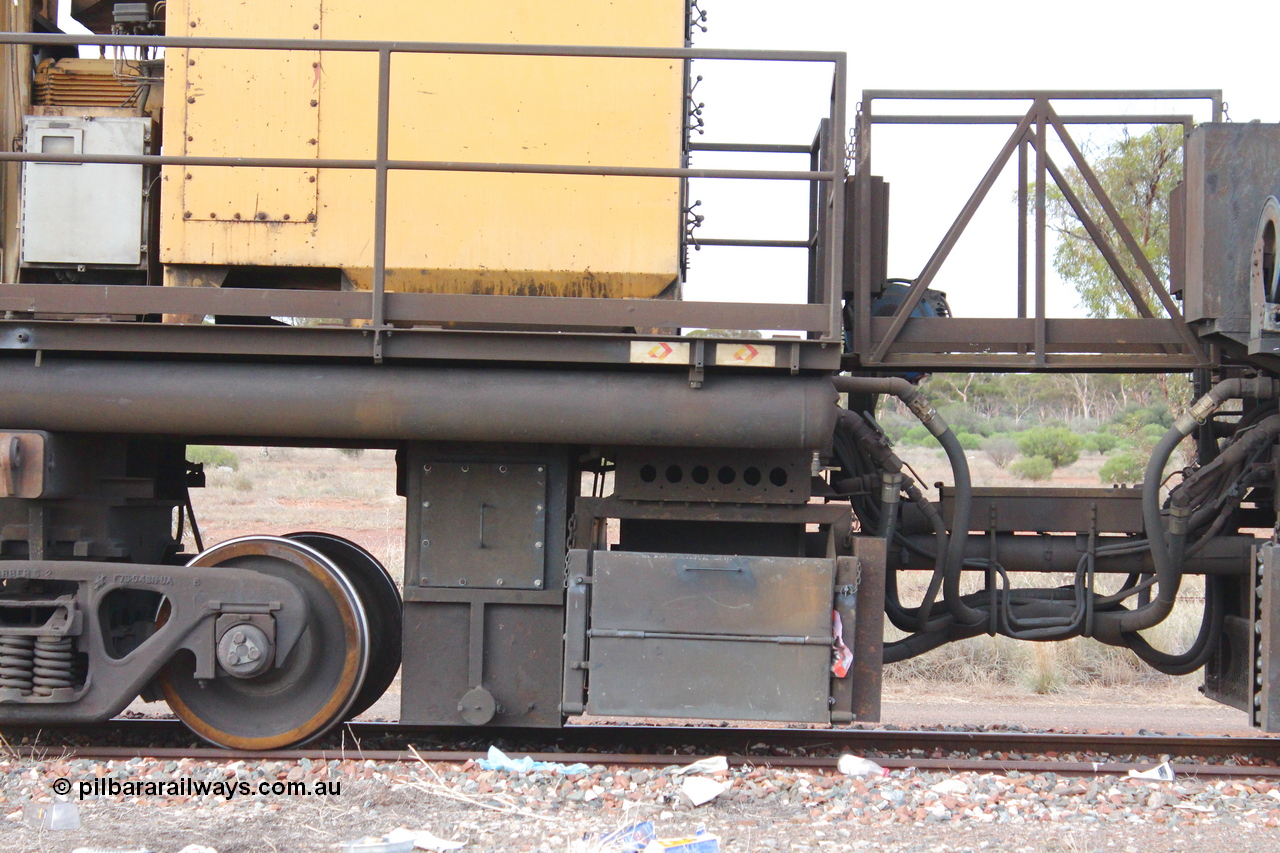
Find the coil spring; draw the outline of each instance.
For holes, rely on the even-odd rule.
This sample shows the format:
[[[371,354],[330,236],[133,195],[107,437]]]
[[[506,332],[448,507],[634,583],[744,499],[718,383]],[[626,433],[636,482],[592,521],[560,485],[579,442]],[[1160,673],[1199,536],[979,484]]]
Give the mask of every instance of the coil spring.
[[[8,688],[27,693],[32,692],[34,669],[34,636],[16,636],[0,634],[0,689]]]
[[[72,687],[74,682],[74,653],[71,638],[54,639],[41,637],[34,642],[34,660],[33,693],[42,696],[50,696],[54,689]]]

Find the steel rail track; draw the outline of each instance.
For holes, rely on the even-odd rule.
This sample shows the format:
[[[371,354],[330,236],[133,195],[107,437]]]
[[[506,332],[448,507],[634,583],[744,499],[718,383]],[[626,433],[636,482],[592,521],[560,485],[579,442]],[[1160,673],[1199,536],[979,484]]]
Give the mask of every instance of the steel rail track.
[[[381,762],[439,761],[456,762],[483,757],[489,743],[540,760],[572,763],[662,766],[684,764],[708,754],[725,754],[733,766],[766,765],[832,770],[841,752],[865,753],[890,770],[1050,773],[1081,776],[1126,774],[1129,769],[1146,769],[1167,755],[1183,761],[1172,766],[1179,775],[1224,778],[1280,778],[1280,737],[1212,737],[984,731],[980,732],[859,729],[726,728],[722,727],[577,725],[558,730],[526,729],[483,731],[462,727],[418,726],[367,722],[350,723],[312,747],[264,752],[235,751],[193,744],[193,735],[176,719],[116,720],[94,727],[9,727],[4,733],[14,754],[31,759],[68,756],[109,760],[139,757],[211,760],[371,760]],[[1235,763],[1209,763],[1199,759],[1228,759]]]

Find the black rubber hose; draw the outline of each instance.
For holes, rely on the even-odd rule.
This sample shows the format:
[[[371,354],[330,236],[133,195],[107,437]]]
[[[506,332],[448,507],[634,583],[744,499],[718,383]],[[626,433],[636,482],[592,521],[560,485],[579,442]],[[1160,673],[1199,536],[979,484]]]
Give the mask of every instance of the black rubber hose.
[[[868,377],[836,376],[831,380],[837,391],[849,393],[886,393],[899,397],[940,442],[952,467],[955,484],[956,497],[951,531],[946,548],[947,557],[943,589],[943,599],[949,611],[956,620],[964,624],[975,624],[986,621],[987,615],[966,605],[960,596],[959,589],[963,567],[965,544],[969,528],[972,493],[972,481],[964,450],[950,428],[923,396],[919,389],[904,379],[895,377]]]
[[[964,555],[969,526],[972,492],[971,477],[964,450],[949,427],[937,436],[951,464],[955,481],[955,501],[953,519],[947,546],[946,572],[943,588],[943,599],[952,615],[962,624],[971,625],[986,621],[986,614],[967,606],[961,599],[960,584],[963,571]]]
[[[1177,553],[1178,563],[1173,562],[1161,515],[1160,492],[1164,468],[1175,449],[1186,435],[1176,424],[1162,437],[1153,450],[1144,474],[1142,504],[1144,522],[1158,584],[1156,597],[1147,605],[1117,613],[1100,612],[1095,615],[1095,634],[1099,636],[1109,634],[1114,638],[1118,635],[1135,632],[1154,626],[1164,619],[1172,609],[1181,577],[1181,550]],[[1185,545],[1185,535],[1181,539]]]
[[[1220,578],[1206,577],[1204,613],[1197,636],[1188,650],[1180,654],[1170,654],[1156,649],[1138,633],[1124,634],[1125,643],[1141,660],[1161,672],[1173,676],[1187,675],[1201,668],[1213,653],[1216,639],[1220,636],[1225,616],[1225,607]]]

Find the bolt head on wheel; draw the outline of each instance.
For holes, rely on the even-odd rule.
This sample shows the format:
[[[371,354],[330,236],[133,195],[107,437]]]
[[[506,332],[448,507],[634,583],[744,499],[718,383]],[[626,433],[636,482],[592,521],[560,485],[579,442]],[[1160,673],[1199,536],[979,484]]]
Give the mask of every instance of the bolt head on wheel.
[[[227,674],[240,678],[251,678],[261,674],[271,667],[273,660],[272,644],[264,631],[254,625],[246,623],[234,627],[223,634],[218,646],[218,662]]]

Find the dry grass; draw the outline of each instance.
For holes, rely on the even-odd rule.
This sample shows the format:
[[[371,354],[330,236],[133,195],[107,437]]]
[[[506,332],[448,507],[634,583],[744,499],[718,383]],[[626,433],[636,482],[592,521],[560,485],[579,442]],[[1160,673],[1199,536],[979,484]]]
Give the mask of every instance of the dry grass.
[[[370,450],[356,452],[325,448],[277,448],[241,447],[229,448],[239,458],[239,470],[207,468],[207,488],[192,491],[193,504],[206,547],[236,536],[251,534],[278,535],[308,530],[319,530],[347,537],[371,551],[398,579],[403,575],[405,501],[395,494],[396,471],[393,450]],[[189,551],[196,547],[188,531],[186,546]]]
[[[1179,678],[1162,674],[1143,663],[1131,651],[1084,638],[1052,643],[1016,641],[1002,636],[981,636],[947,645],[913,659],[885,667],[885,682],[906,686],[946,683],[984,689],[1026,691],[1039,694],[1076,693],[1083,690],[1125,688],[1190,691],[1202,680],[1199,673]],[[1144,635],[1156,648],[1177,652],[1190,646],[1199,628],[1203,604],[1203,580],[1194,577],[1184,584],[1179,601],[1170,617]],[[903,588],[904,601],[910,604],[917,602],[928,579],[922,573],[908,577]],[[1065,576],[1053,575],[1040,578],[1042,583],[1056,585],[1069,582]],[[897,640],[906,634],[890,626],[886,630],[886,641]]]
[[[948,684],[1045,694],[1072,693],[1100,687],[1192,691],[1201,680],[1200,673],[1182,677],[1167,676],[1151,669],[1126,649],[1104,645],[1093,640],[1079,638],[1063,642],[1035,643],[983,636],[948,645],[911,660],[889,666],[885,671],[886,683],[902,685]],[[1184,584],[1178,604],[1169,618],[1144,635],[1157,649],[1180,650],[1189,646],[1198,631],[1203,603],[1203,581],[1193,577]],[[941,449],[899,446],[896,451],[923,478],[928,495],[936,482],[953,483],[950,467]],[[1105,488],[1097,473],[1107,458],[1096,452],[1084,451],[1076,463],[1055,471],[1052,481],[1037,486]],[[967,451],[974,486],[1008,487],[1029,485],[996,465],[983,451]],[[916,573],[902,578],[902,595],[908,604],[918,601],[927,584],[927,575]],[[1014,579],[1015,585],[1060,585],[1072,582],[1066,575]],[[885,634],[889,642],[905,635],[889,626]],[[966,592],[978,589],[976,576],[962,589]]]

